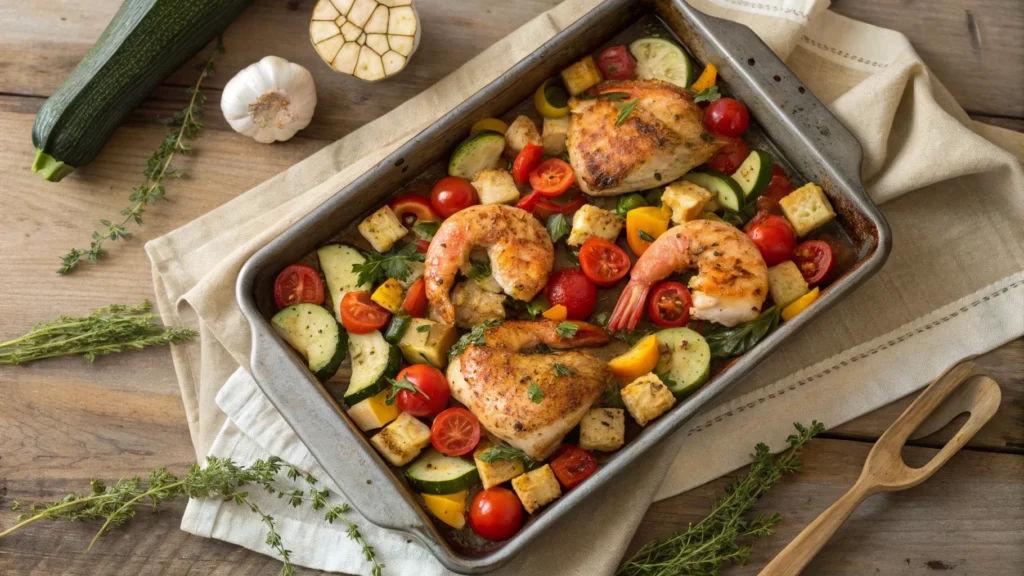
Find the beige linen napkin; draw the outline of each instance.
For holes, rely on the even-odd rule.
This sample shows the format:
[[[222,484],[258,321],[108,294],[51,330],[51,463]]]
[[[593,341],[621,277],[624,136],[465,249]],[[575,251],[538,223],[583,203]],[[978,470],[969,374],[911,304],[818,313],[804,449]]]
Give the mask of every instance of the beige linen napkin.
[[[931,74],[902,35],[828,13],[825,0],[691,0],[697,9],[750,25],[855,134],[864,146],[863,178],[870,195],[880,204],[893,230],[894,252],[879,275],[791,340],[727,396],[607,488],[616,498],[595,498],[517,560],[518,574],[558,567],[566,573],[593,574],[612,570],[651,499],[674,495],[743,465],[754,443],[764,441],[780,449],[793,421],[818,419],[835,426],[916,390],[956,359],[993,348],[1024,333],[1024,183],[1019,157],[1024,151],[1024,136],[973,122]],[[243,459],[284,451],[301,458],[304,451],[243,371],[228,378],[249,361],[250,331],[234,301],[234,282],[242,265],[255,251],[408,139],[590,9],[596,0],[571,0],[536,18],[421,95],[211,213],[147,245],[163,320],[200,329],[200,340],[172,351],[198,458],[211,452]],[[269,554],[257,527],[227,503],[192,503],[181,526],[187,531],[228,540]],[[316,518],[294,517],[287,532],[298,563],[323,569],[366,571],[355,555],[311,544],[344,539]],[[418,573],[436,573],[440,568],[418,548],[397,543],[386,551],[416,562]],[[582,534],[592,541],[586,548],[567,544]],[[267,435],[268,421],[280,426],[281,434]],[[372,533],[383,541],[394,536],[378,530]]]

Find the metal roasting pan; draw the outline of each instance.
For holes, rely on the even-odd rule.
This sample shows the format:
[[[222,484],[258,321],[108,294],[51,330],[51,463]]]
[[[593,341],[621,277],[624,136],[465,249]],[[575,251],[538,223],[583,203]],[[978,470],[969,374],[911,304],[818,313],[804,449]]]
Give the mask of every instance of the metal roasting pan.
[[[371,523],[409,535],[430,550],[451,571],[469,574],[485,573],[507,563],[528,544],[667,436],[679,430],[690,418],[751,371],[787,339],[881,268],[891,248],[890,230],[879,211],[866,195],[859,177],[862,152],[858,141],[800,82],[752,31],[743,25],[704,15],[680,0],[609,0],[598,6],[415,137],[256,253],[243,267],[236,286],[237,300],[253,331],[251,371],[258,384],[328,474],[344,488],[344,496]],[[728,365],[697,393],[680,403],[609,458],[589,480],[558,498],[505,543],[469,546],[434,525],[398,471],[383,461],[333,397],[310,373],[301,357],[276,335],[268,321],[275,311],[271,289],[278,271],[304,257],[376,207],[401,186],[445,158],[478,118],[502,115],[528,99],[539,84],[573,62],[645,21],[666,27],[688,50],[699,66],[709,62],[716,64],[724,91],[745,102],[764,142],[788,166],[796,184],[803,180],[820,183],[836,209],[840,225],[856,247],[857,262],[827,289],[809,310],[781,326],[751,351]]]

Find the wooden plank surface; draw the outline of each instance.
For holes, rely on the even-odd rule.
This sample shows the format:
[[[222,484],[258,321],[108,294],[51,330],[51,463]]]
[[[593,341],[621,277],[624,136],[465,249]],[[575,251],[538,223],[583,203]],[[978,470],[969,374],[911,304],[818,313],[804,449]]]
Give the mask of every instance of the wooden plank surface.
[[[96,162],[58,186],[44,183],[27,170],[33,154],[29,135],[35,112],[90,46],[121,2],[117,0],[41,1],[0,3],[0,145],[1,190],[0,262],[0,336],[20,334],[43,318],[152,297],[148,262],[140,245],[219,205],[420,92],[558,0],[474,0],[472,10],[441,0],[416,0],[425,34],[411,68],[385,85],[368,85],[330,72],[309,47],[305,32],[312,1],[258,0],[225,34],[226,52],[210,85],[211,105],[207,131],[196,144],[199,154],[181,163],[189,178],[169,185],[170,202],[153,208],[135,240],[113,249],[111,261],[63,279],[53,276],[60,253],[86,243],[97,220],[115,215],[124,205],[146,159],[163,136],[158,120],[182,106],[192,75],[188,65],[157,90],[115,135]],[[164,349],[98,359],[92,366],[71,358],[0,370],[0,526],[10,526],[16,515],[6,509],[11,500],[43,501],[86,488],[91,478],[141,474],[162,466],[181,473],[194,458],[171,363]],[[1003,386],[1004,401],[995,419],[936,478],[908,493],[871,498],[815,562],[808,574],[931,574],[937,571],[978,575],[1018,573],[1024,557],[1024,342],[1018,340],[980,359]],[[1004,0],[908,2],[904,0],[836,0],[836,12],[904,32],[950,91],[982,120],[1017,130],[1024,125],[1024,2]],[[38,523],[0,544],[0,574],[232,574],[277,574],[279,561],[218,541],[189,536],[177,528],[183,506],[180,502],[155,515],[142,510],[130,530],[117,531],[85,555],[95,524]],[[760,503],[759,510],[783,513],[779,533],[757,546],[750,566],[728,570],[727,574],[755,574],[783,545],[853,483],[871,443],[911,400],[905,399],[834,429],[807,449],[805,473],[786,481]],[[322,97],[312,126],[288,143],[262,146],[230,132],[215,108],[220,88],[232,73],[269,52],[300,63],[312,70]],[[631,546],[680,529],[704,516],[728,479],[724,478],[651,507]],[[906,457],[922,461],[953,432],[952,426],[909,447]]]

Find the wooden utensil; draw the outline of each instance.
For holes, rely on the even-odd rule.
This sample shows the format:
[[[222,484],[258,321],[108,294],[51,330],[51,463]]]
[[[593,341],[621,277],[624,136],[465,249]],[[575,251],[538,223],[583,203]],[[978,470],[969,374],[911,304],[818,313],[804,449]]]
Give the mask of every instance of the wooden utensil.
[[[795,576],[803,570],[865,498],[877,493],[904,490],[924,482],[940,468],[987,423],[996,412],[1001,400],[1001,393],[997,383],[986,376],[976,364],[968,360],[950,368],[935,380],[880,437],[867,457],[862,473],[852,488],[808,526],[760,572],[760,576]],[[902,449],[906,441],[920,428],[935,432],[956,416],[969,411],[970,417],[952,439],[925,465],[919,468],[910,468],[902,459]],[[942,419],[928,417],[942,406],[937,415]]]

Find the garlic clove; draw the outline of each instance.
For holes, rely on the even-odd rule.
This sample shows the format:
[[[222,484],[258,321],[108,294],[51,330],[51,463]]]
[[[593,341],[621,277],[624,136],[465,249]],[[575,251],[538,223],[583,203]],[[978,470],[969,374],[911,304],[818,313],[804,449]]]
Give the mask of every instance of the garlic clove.
[[[344,45],[332,63],[332,67],[338,71],[346,74],[353,75],[355,71],[360,50],[360,46],[352,41]]]
[[[417,20],[416,15],[411,6],[404,6],[395,8],[390,10],[388,29],[390,33],[401,35],[411,36],[415,34],[417,29]]]
[[[414,39],[413,37],[388,34],[388,40],[391,48],[400,54],[409,57],[414,49]]]
[[[407,60],[406,57],[394,51],[389,51],[382,56],[383,67],[386,75],[389,76],[394,74],[401,70],[405,65]]]
[[[377,0],[355,0],[353,7],[347,14],[347,18],[357,26],[361,28],[365,26],[371,15],[378,5]]]
[[[319,0],[314,8],[310,26],[311,40],[321,58],[337,71],[353,75],[365,81],[377,81],[398,73],[404,68],[417,48],[420,34],[418,17],[411,0]]]
[[[324,21],[337,19],[341,14],[335,6],[330,2],[320,2],[314,7],[313,20],[319,20]]]
[[[333,21],[312,21],[310,32],[311,38],[315,44],[341,33],[338,27]]]
[[[382,34],[368,34],[366,40],[366,45],[376,53],[382,56],[387,53],[390,49],[386,35]]]
[[[367,47],[363,46],[360,52],[355,74],[359,78],[370,81],[380,80],[386,77],[382,60],[380,56]]]
[[[329,62],[333,61],[344,44],[345,42],[343,37],[339,34],[338,34],[316,45],[316,48],[322,59]]]

